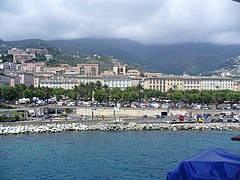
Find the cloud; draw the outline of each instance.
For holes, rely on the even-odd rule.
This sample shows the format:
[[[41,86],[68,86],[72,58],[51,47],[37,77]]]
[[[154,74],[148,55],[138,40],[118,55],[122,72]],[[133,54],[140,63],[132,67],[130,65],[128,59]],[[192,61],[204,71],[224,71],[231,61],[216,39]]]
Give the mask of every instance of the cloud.
[[[0,38],[4,40],[16,40],[34,38],[38,38],[46,40],[61,39],[88,38],[127,38],[147,44],[166,44],[188,42],[208,42],[220,44],[240,44],[240,4],[229,0],[160,0],[130,0],[90,0],[86,1],[82,0],[33,0],[21,0],[21,4],[18,0],[0,0]]]

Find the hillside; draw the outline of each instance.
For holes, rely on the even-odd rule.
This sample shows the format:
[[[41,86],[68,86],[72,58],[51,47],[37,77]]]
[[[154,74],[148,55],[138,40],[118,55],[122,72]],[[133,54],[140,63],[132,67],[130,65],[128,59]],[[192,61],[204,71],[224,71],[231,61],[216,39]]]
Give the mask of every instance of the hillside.
[[[145,68],[164,73],[181,74],[184,72],[195,75],[198,74],[205,74],[213,71],[220,68],[225,63],[226,59],[230,57],[234,57],[240,54],[240,45],[217,45],[205,43],[191,43],[168,45],[143,45],[137,42],[132,41],[124,39],[80,39],[76,40],[52,41],[51,40],[50,44],[55,45],[62,49],[73,53],[77,51],[84,54],[101,54],[113,56],[123,61],[128,64],[132,64],[134,63],[146,66]]]
[[[228,57],[237,57],[240,53],[240,45],[217,45],[205,43],[190,43],[167,45],[144,45],[140,43],[125,39],[77,39],[75,40],[60,40],[52,41],[32,40],[28,40],[9,42],[0,42],[2,44],[6,44],[11,47],[15,47],[24,48],[32,46],[37,47],[58,48],[65,52],[73,54],[83,54],[92,56],[96,54],[107,56],[112,56],[133,67],[145,70],[149,70],[150,69],[157,72],[177,74],[181,74],[184,72],[194,75],[201,74],[207,74],[217,69],[223,68]],[[71,64],[75,64],[73,61]]]

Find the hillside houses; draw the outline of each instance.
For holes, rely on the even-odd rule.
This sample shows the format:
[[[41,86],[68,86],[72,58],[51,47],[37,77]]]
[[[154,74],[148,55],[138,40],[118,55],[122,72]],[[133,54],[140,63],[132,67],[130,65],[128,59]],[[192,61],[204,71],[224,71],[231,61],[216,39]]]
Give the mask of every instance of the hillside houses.
[[[5,62],[0,65],[0,69],[2,69],[2,74],[12,78],[7,78],[9,82],[12,86],[23,83],[28,86],[33,85],[36,87],[45,87],[56,88],[71,89],[82,84],[101,82],[102,85],[106,85],[110,88],[118,87],[123,90],[129,87],[141,84],[144,89],[152,89],[166,92],[170,89],[181,90],[190,90],[194,89],[203,90],[221,90],[226,89],[238,91],[240,90],[240,81],[229,77],[211,76],[208,77],[204,76],[187,76],[165,75],[158,73],[141,72],[135,69],[128,69],[127,64],[122,64],[115,59],[114,60],[113,69],[105,72],[100,72],[100,68],[98,63],[93,63],[77,64],[77,66],[73,67],[67,64],[63,64],[59,66],[47,66],[45,62],[41,62],[27,61],[37,55],[49,55],[47,49],[38,49],[30,48],[23,50],[14,48],[8,51],[9,54],[16,55],[22,54],[21,59],[15,59],[14,62]]]

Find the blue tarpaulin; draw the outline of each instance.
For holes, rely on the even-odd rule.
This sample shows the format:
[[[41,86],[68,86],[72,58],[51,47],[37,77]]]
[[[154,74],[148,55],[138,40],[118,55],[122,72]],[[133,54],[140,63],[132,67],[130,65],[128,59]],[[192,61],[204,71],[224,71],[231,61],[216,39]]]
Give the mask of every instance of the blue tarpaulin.
[[[226,150],[215,148],[210,148],[196,155],[189,159],[183,161],[175,168],[167,174],[167,180],[206,180],[210,179],[215,180],[227,180],[225,179],[232,180],[240,180],[240,153],[230,152]]]

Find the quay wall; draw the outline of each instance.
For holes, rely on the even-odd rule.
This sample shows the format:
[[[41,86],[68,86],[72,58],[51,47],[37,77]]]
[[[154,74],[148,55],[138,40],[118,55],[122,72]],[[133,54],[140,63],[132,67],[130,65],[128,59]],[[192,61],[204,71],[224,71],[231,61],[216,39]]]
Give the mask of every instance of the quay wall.
[[[131,122],[127,123],[123,121],[108,121],[102,122],[94,125],[90,125],[79,123],[62,123],[64,124],[54,123],[41,125],[31,124],[33,125],[11,126],[0,126],[0,135],[23,134],[47,133],[53,133],[69,131],[112,131],[135,130],[171,130],[175,131],[182,130],[196,130],[200,131],[207,130],[222,130],[220,131],[227,130],[240,130],[240,123],[203,123],[201,124],[197,123],[191,124],[193,123],[182,123],[176,124],[160,123],[140,124]]]
[[[77,107],[76,110],[76,115],[91,116],[93,112],[94,116],[111,116],[111,117],[115,114],[116,117],[136,116],[140,117],[138,116],[149,115],[147,116],[161,115],[161,112],[168,112],[169,117],[171,115],[176,116],[174,115],[180,114],[185,115],[185,114],[189,115],[202,114],[215,114],[224,113],[229,114],[234,113],[239,114],[240,112],[240,110],[205,110],[199,109],[201,110],[195,109],[164,109],[144,108],[119,108],[114,110],[114,108],[101,108],[81,107]]]

